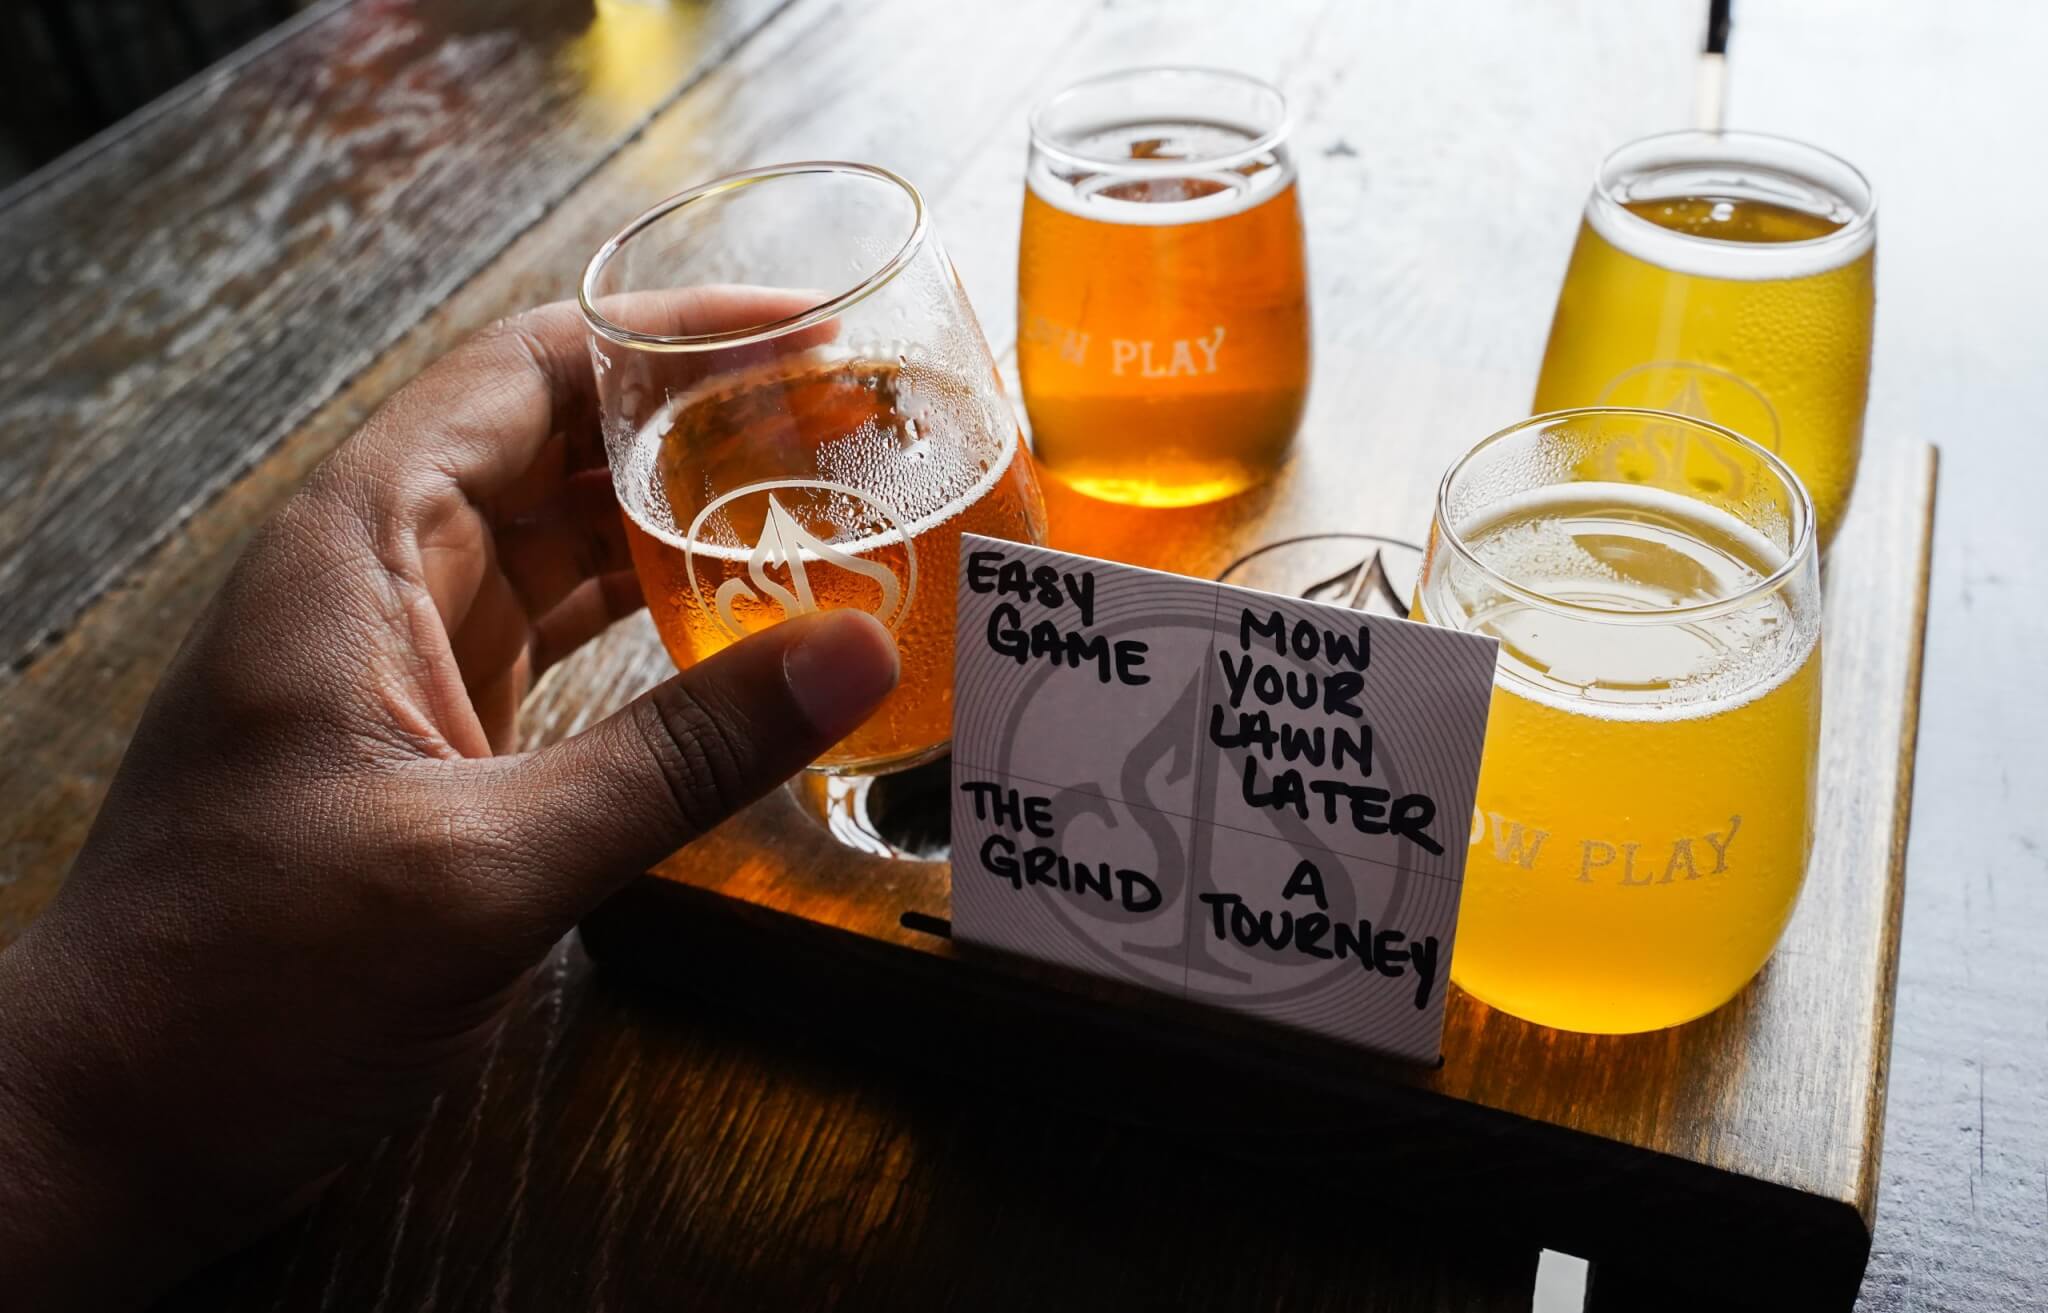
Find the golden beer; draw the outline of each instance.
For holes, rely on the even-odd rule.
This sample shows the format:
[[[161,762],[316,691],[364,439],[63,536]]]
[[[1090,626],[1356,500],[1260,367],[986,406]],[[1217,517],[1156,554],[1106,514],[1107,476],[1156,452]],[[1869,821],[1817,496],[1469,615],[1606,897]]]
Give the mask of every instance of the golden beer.
[[[1533,405],[1536,412],[1596,404],[1670,410],[1730,427],[1780,455],[1807,485],[1816,507],[1821,545],[1830,543],[1850,500],[1859,461],[1870,368],[1874,307],[1874,208],[1868,185],[1845,163],[1798,143],[1738,134],[1675,134],[1627,146],[1610,158],[1583,220],[1557,305]]]
[[[1812,838],[1820,700],[1818,596],[1809,561],[1717,500],[1643,484],[1570,481],[1520,491],[1468,511],[1455,529],[1462,553],[1434,534],[1416,617],[1498,637],[1501,648],[1462,899],[1452,979],[1485,1002],[1537,1023],[1578,1031],[1624,1033],[1675,1025],[1711,1011],[1735,995],[1767,961],[1796,903]],[[1726,443],[1708,429],[1692,440]]]
[[[1043,508],[1014,424],[999,430],[974,387],[935,371],[817,349],[720,379],[673,401],[642,430],[624,487],[629,542],[652,618],[675,663],[683,668],[797,612],[838,607],[864,608],[892,628],[901,654],[902,682],[872,717],[817,763],[826,769],[870,771],[926,757],[950,738],[954,599],[961,532],[1034,542],[1043,535]]]
[[[815,774],[791,785],[793,800],[837,842],[874,857],[904,853],[875,823],[867,777],[937,758],[950,743],[954,577],[962,531],[1040,543],[1046,519],[1035,476],[985,338],[915,186],[872,164],[804,160],[728,174],[667,198],[629,221],[591,257],[577,291],[589,335],[608,468],[647,605],[666,648],[682,668],[787,618],[824,608],[861,607],[892,631],[902,660],[899,686],[866,722],[811,765]]]
[[[1285,118],[1276,92],[1247,80],[1183,70],[1149,70],[1130,79],[1226,77],[1228,89],[1247,98],[1245,126],[1142,114],[1149,104],[1124,105],[1114,79],[1078,87],[1049,103],[1034,122],[1034,147],[1024,202],[1019,265],[1018,362],[1038,463],[1078,490],[1102,499],[1148,506],[1185,506],[1231,496],[1269,478],[1286,460],[1306,402],[1311,352],[1305,251],[1294,165],[1279,132],[1249,121],[1266,95],[1275,125]],[[1126,111],[1124,120],[1105,124],[1071,100],[1079,94],[1108,98]]]

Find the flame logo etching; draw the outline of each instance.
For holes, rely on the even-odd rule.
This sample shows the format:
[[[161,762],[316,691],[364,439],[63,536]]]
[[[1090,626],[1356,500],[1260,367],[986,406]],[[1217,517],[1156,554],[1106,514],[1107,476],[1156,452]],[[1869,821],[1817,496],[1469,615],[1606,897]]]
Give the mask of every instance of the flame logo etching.
[[[745,574],[728,576],[713,593],[711,609],[732,638],[742,637],[749,631],[737,615],[736,604],[747,597],[780,609],[786,618],[819,610],[809,571],[823,564],[865,578],[876,585],[880,598],[870,612],[893,632],[908,611],[915,592],[917,572],[915,547],[903,518],[884,500],[854,487],[822,480],[786,480],[752,484],[730,491],[708,503],[695,517],[683,544],[692,593],[702,605],[706,594],[699,580],[699,558],[709,558],[722,570],[733,565],[730,549],[715,550],[703,542],[701,533],[708,519],[742,498],[759,495],[767,501],[761,532],[745,557]],[[813,533],[775,495],[801,491],[828,493],[861,507],[874,526],[856,535],[862,546],[899,542],[906,556],[903,580],[889,566],[852,554]],[[770,569],[779,568],[787,577],[787,585],[775,578]]]
[[[1652,361],[1623,371],[1607,384],[1593,404],[1605,406],[1624,406],[1661,410],[1715,423],[1735,431],[1774,452],[1780,449],[1781,433],[1777,412],[1762,391],[1733,372],[1696,361]]]
[[[1306,600],[1404,619],[1410,618],[1409,599],[1416,584],[1424,551],[1420,545],[1398,538],[1362,532],[1330,532],[1294,536],[1267,543],[1236,559],[1217,576],[1219,582],[1298,596]]]
[[[1129,823],[1139,831],[1149,858],[1130,848],[1137,865],[1154,873],[1163,895],[1161,916],[1181,916],[1191,928],[1200,914],[1194,895],[1213,884],[1219,861],[1213,837],[1185,836],[1173,820],[1184,807],[1172,800],[1190,775],[1202,811],[1214,806],[1244,769],[1246,750],[1219,752],[1220,771],[1204,770],[1185,732],[1200,712],[1204,681],[1198,671],[1167,704],[1156,708],[1153,722],[1109,779],[1073,779],[1051,789],[1060,844],[1084,850],[1095,837]],[[1424,549],[1400,538],[1359,532],[1303,534],[1267,543],[1236,559],[1218,576],[1219,581],[1405,619]],[[1134,963],[1169,986],[1191,973],[1238,990],[1249,989],[1253,977],[1208,939],[1193,933],[1165,948],[1132,936],[1144,917],[1055,900],[1056,914],[1084,930],[1077,947],[1112,974]],[[1168,603],[1158,609],[1142,604],[1098,622],[1093,631],[1106,640],[1176,629],[1211,634],[1211,617]],[[1366,908],[1349,882],[1333,878],[1328,886],[1334,918],[1400,918],[1413,896],[1411,871],[1405,865],[1389,874],[1382,904]],[[992,734],[995,745],[1019,740],[1056,668],[1040,664],[1005,696],[1006,716]],[[1344,969],[1332,962],[1252,993],[1265,1007],[1316,996]],[[1278,812],[1271,819],[1273,833],[1306,851],[1324,847],[1321,835],[1290,812]],[[1088,822],[1076,838],[1067,835],[1078,820]],[[1384,764],[1387,778],[1399,781],[1393,762]],[[1007,761],[1008,747],[998,746],[996,756]],[[1257,783],[1271,787],[1263,769]]]

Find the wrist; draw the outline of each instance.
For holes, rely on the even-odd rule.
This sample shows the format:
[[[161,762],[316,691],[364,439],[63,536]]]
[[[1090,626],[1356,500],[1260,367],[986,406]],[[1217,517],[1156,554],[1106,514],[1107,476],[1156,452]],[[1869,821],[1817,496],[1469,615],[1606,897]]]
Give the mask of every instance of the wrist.
[[[147,1216],[146,1191],[103,1131],[105,1111],[120,1100],[102,1076],[111,1066],[99,1057],[107,1036],[91,1034],[63,973],[42,960],[30,935],[0,954],[0,1165],[0,1289],[35,1309],[110,1308],[140,1304],[182,1275],[198,1257],[181,1242],[182,1228]],[[108,1248],[119,1248],[123,1261],[106,1263]]]

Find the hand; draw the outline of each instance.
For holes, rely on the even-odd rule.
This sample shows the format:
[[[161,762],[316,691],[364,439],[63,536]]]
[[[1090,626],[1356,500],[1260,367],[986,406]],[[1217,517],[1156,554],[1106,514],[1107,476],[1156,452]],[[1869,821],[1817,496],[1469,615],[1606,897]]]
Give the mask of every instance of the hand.
[[[790,620],[668,681],[584,734],[538,751],[507,757],[519,703],[538,672],[641,603],[603,456],[582,321],[565,304],[508,321],[442,360],[389,400],[260,531],[177,655],[150,704],[67,884],[0,964],[0,1284],[8,1304],[45,1309],[136,1301],[289,1214],[353,1156],[413,1118],[480,1056],[531,966],[608,892],[795,772],[862,721],[896,681],[894,645],[872,618],[843,611]],[[773,293],[715,289],[671,295],[692,328],[776,318]]]

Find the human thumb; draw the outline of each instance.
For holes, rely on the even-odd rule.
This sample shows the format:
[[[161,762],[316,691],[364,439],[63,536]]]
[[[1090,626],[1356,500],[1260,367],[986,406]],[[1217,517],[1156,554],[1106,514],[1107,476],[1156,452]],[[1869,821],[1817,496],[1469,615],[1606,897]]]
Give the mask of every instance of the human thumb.
[[[861,611],[837,610],[801,616],[757,633],[649,691],[615,714],[572,738],[520,757],[499,759],[482,786],[490,796],[480,811],[494,818],[500,850],[525,887],[515,892],[543,942],[564,931],[610,892],[789,778],[862,723],[896,685],[899,669],[895,644],[881,624]]]

